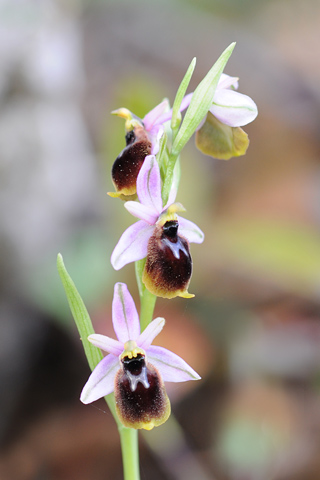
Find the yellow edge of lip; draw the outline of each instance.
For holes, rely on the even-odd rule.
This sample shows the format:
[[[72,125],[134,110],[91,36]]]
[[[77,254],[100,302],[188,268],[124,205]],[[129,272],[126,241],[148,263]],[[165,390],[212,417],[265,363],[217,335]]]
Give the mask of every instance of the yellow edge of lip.
[[[188,292],[184,292],[178,295],[179,296],[183,298],[191,298],[195,297],[195,295]]]
[[[123,193],[115,192],[107,192],[108,195],[113,198],[119,198],[122,194]]]

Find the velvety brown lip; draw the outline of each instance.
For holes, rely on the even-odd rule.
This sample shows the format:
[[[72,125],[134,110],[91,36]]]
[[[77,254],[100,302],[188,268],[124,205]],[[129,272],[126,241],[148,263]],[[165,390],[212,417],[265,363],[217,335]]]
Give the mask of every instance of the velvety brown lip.
[[[136,183],[137,177],[146,156],[151,153],[151,143],[146,132],[142,126],[138,125],[133,128],[135,129],[126,134],[126,146],[118,156],[113,165],[111,174],[113,182],[117,191],[125,195],[132,195],[136,193]]]
[[[172,298],[187,290],[191,278],[192,270],[192,261],[187,240],[178,234],[178,221],[167,221],[163,226],[157,225],[152,236],[150,237],[146,262],[143,275],[143,281],[148,289],[153,294],[166,298]]]

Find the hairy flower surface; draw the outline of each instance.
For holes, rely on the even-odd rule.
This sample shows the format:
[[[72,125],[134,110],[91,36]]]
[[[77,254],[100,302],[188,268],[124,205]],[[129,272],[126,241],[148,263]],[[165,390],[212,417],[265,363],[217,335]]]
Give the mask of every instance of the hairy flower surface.
[[[179,216],[175,213],[184,210],[181,204],[174,203],[176,192],[173,188],[167,205],[163,207],[161,195],[161,180],[159,168],[155,156],[149,155],[145,160],[137,179],[137,192],[140,202],[130,201],[126,202],[125,206],[129,212],[140,220],[132,225],[124,232],[114,250],[111,257],[112,266],[117,270],[121,269],[124,265],[147,257],[143,280],[147,288],[154,294],[168,298],[178,296],[190,297],[187,290],[191,275],[192,265],[189,249],[189,242],[202,243],[204,239],[204,233],[194,223]]]
[[[165,422],[170,414],[170,404],[163,381],[180,382],[200,379],[199,375],[182,359],[172,352],[162,347],[151,345],[154,339],[160,332],[166,321],[159,317],[152,321],[141,334],[139,318],[134,302],[125,284],[117,283],[114,289],[114,295],[112,307],[112,318],[117,340],[98,334],[89,335],[88,340],[95,346],[109,353],[97,366],[93,371],[82,391],[80,399],[83,403],[88,404],[115,391],[116,408],[120,419],[124,425],[133,428],[143,428],[148,430]]]
[[[126,147],[121,152],[113,164],[111,174],[113,183],[116,189],[116,192],[109,192],[109,195],[113,197],[119,197],[123,199],[136,198],[136,179],[145,158],[151,151],[151,142],[143,126],[137,121],[135,121],[131,130],[126,135]]]

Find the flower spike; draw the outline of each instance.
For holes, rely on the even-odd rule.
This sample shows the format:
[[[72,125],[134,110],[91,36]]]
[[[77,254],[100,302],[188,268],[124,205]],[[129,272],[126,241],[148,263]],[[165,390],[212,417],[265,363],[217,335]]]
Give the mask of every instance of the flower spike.
[[[200,379],[199,375],[182,359],[172,352],[162,347],[150,345],[166,323],[163,318],[155,318],[141,334],[139,319],[133,300],[125,284],[117,283],[114,289],[114,295],[112,308],[113,316],[113,323],[116,334],[117,340],[98,334],[92,334],[87,339],[94,345],[109,353],[97,366],[93,371],[83,389],[80,398],[83,403],[88,404],[114,391],[115,395],[117,413],[121,421],[126,427],[149,430],[165,422],[170,414],[170,402],[167,396],[164,381],[179,382]]]

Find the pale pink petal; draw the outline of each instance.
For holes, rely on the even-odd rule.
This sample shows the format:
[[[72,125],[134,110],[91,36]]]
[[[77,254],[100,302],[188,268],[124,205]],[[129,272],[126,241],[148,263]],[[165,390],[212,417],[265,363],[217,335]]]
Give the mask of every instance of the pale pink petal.
[[[118,340],[123,343],[123,344],[129,340],[136,340],[140,334],[140,323],[138,313],[135,304],[131,295],[129,292],[126,284],[119,282],[115,284],[114,291],[114,295],[112,305],[112,317],[114,329]]]
[[[85,404],[90,403],[111,393],[114,389],[114,381],[116,373],[119,368],[119,362],[118,358],[110,354],[100,361],[99,363],[93,371],[83,389],[80,398],[81,402]]]
[[[162,330],[165,323],[165,319],[160,317],[158,317],[151,322],[141,334],[137,340],[137,345],[143,349],[145,350],[149,348],[151,344],[154,339],[161,331]]]
[[[190,104],[192,98],[193,92],[187,94],[183,99],[181,103],[180,110],[180,112],[186,109]]]
[[[243,126],[253,121],[256,117],[258,113],[257,107],[253,100],[249,96],[241,94],[233,90],[217,90],[214,97],[214,101],[209,111],[221,122],[232,127]]]
[[[127,210],[134,216],[142,220],[150,225],[154,225],[158,219],[159,213],[154,211],[156,210],[155,209],[151,207],[135,201],[129,201],[124,204],[124,205]]]
[[[164,381],[175,382],[182,382],[190,380],[197,380],[201,378],[182,358],[170,351],[162,347],[156,346],[150,346],[147,352],[147,357],[149,362],[155,366],[159,371]]]
[[[164,99],[162,102],[155,107],[144,117],[143,121],[145,128],[149,131],[156,122],[158,123],[160,122],[157,122],[158,118],[167,110],[169,109],[169,103],[167,99]]]
[[[89,342],[95,346],[106,352],[110,353],[116,356],[119,356],[123,351],[123,344],[120,342],[116,340],[100,334],[93,334],[88,337]]]
[[[126,264],[140,260],[146,257],[147,253],[148,242],[153,232],[154,227],[147,224],[141,220],[132,225],[122,234],[111,256],[111,263],[114,269],[117,270],[121,269]]]
[[[172,109],[170,109],[170,110],[163,113],[157,120],[154,124],[155,125],[162,123],[161,124],[165,123],[167,121],[171,120],[172,114]],[[181,103],[179,110],[181,112],[186,109],[189,105],[190,104],[193,93],[190,93],[184,97]]]
[[[169,110],[165,112],[160,116],[158,118],[155,122],[153,126],[155,127],[156,126],[162,125],[166,122],[170,120],[171,120],[172,114],[172,109]]]
[[[151,154],[154,155],[158,154],[160,147],[160,140],[164,132],[164,128],[162,124],[160,124],[152,127],[150,131],[148,133],[149,138],[152,144],[151,150]]]
[[[204,234],[198,226],[194,223],[186,219],[179,216],[178,217],[179,226],[178,233],[180,234],[186,238],[190,243],[197,243],[199,244],[203,242],[204,238]]]
[[[227,89],[231,87],[238,89],[238,77],[232,77],[226,74],[222,73],[219,80],[217,87],[217,91],[219,89]]]
[[[163,209],[164,210],[165,210],[171,205],[175,202],[176,196],[177,196],[178,188],[177,184],[173,182],[169,193],[168,201],[166,205]]]
[[[157,160],[154,155],[148,155],[145,159],[138,175],[137,180],[137,191],[138,197],[141,203],[146,206],[152,208],[156,214],[160,214],[162,210],[161,185],[161,180],[160,171]]]
[[[175,203],[180,181],[181,171],[180,163],[181,162],[177,161],[175,167],[174,167],[172,183],[169,194],[168,201],[164,208],[163,207],[163,211],[167,209],[171,204]]]

